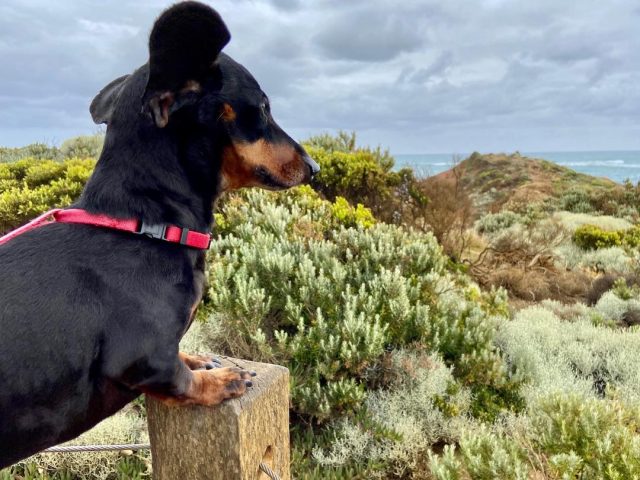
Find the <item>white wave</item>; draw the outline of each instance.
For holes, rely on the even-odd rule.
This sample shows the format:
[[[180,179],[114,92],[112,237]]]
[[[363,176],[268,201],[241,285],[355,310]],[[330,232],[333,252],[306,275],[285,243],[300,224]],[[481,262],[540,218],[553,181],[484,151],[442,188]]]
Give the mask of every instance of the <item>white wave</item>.
[[[558,164],[569,167],[597,167],[620,168],[636,169],[640,168],[640,164],[627,164],[622,160],[615,160],[613,161],[594,161],[572,162],[557,162]]]

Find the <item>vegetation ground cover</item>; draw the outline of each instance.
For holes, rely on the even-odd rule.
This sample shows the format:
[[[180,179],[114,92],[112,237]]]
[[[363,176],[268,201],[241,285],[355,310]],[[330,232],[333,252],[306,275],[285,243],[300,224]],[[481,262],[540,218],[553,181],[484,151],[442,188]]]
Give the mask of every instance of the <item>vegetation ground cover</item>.
[[[208,258],[208,288],[196,323],[182,343],[184,351],[211,351],[286,365],[292,373],[292,467],[296,479],[410,478],[421,479],[626,479],[640,477],[640,372],[636,360],[640,344],[640,288],[636,234],[640,203],[639,188],[584,176],[554,165],[514,155],[474,155],[445,175],[424,179],[407,169],[395,170],[392,157],[380,148],[358,148],[353,134],[313,137],[306,144],[323,169],[315,184],[280,193],[251,190],[223,197],[216,214],[216,237]],[[0,231],[7,231],[50,207],[67,205],[78,195],[95,162],[101,144],[93,137],[72,139],[65,150],[39,146],[0,150]],[[40,455],[0,473],[0,479],[147,478],[151,472],[146,454]],[[143,403],[138,401],[73,443],[133,442],[145,440]]]

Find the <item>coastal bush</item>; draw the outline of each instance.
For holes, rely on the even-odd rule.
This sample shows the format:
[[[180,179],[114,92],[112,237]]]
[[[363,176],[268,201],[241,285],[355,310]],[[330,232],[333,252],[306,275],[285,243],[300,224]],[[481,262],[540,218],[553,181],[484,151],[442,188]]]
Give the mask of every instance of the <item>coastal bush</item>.
[[[620,309],[603,301],[597,308],[546,301],[539,306],[523,310],[510,322],[501,323],[496,341],[521,379],[526,408],[515,414],[504,411],[495,423],[482,422],[470,415],[473,396],[467,389],[456,386],[455,379],[437,357],[420,358],[405,352],[393,352],[397,362],[410,374],[390,382],[388,390],[371,394],[366,401],[366,421],[357,417],[340,420],[335,427],[335,440],[331,446],[313,451],[317,461],[328,467],[361,467],[368,473],[362,478],[513,479],[550,478],[634,478],[640,474],[640,408],[640,374],[634,362],[635,353],[640,346],[640,331],[598,326],[598,318],[619,316]],[[434,453],[434,444],[445,445],[442,453]],[[425,461],[432,476],[425,475]]]
[[[307,147],[308,153],[320,164],[321,170],[314,180],[313,186],[328,199],[333,200],[339,196],[354,204],[361,203],[372,209],[375,215],[382,220],[399,223],[405,218],[409,210],[405,202],[411,202],[414,196],[418,195],[413,188],[414,179],[411,171],[407,169],[397,172],[386,166],[379,163],[375,155],[368,150],[358,150],[353,152],[331,151],[322,150],[314,147]]]
[[[506,229],[518,223],[523,223],[524,217],[517,213],[508,210],[500,212],[487,214],[477,221],[475,225],[476,230],[480,233],[487,234],[495,233]]]
[[[615,288],[617,289],[622,288],[626,289],[624,294],[617,293],[618,296],[625,299],[631,298],[638,293],[640,279],[637,274],[624,275],[616,274],[608,274],[601,276],[594,280],[586,297],[587,303],[590,307],[596,304],[603,294]]]
[[[582,269],[586,269],[600,273],[628,273],[632,271],[634,267],[634,263],[633,259],[624,248],[618,247],[603,248],[596,250],[584,250],[573,243],[569,242],[561,245],[553,250],[556,257],[556,263],[562,268],[571,270]]]
[[[378,223],[371,225],[368,220],[353,228],[337,213],[336,206],[304,188],[279,195],[258,191],[249,191],[228,199],[217,218],[219,236],[213,243],[210,257],[209,290],[204,304],[209,316],[210,332],[201,336],[201,347],[242,357],[284,363],[292,370],[293,410],[322,422],[342,412],[352,412],[360,407],[369,387],[376,383],[382,360],[388,349],[416,344],[442,356],[458,380],[475,388],[492,389],[490,395],[480,398],[478,409],[493,403],[509,386],[506,366],[491,344],[495,322],[488,313],[505,314],[504,298],[501,293],[483,294],[475,286],[447,270],[447,262],[433,236]]]
[[[436,480],[448,480],[470,478],[484,480],[502,479],[525,480],[534,478],[571,479],[605,479],[612,480],[637,478],[640,474],[640,436],[637,431],[640,424],[640,410],[622,401],[615,399],[600,400],[573,394],[556,393],[542,397],[531,404],[525,415],[509,419],[503,426],[483,427],[467,431],[462,435],[458,448],[447,446],[441,456],[430,454],[431,472]]]
[[[31,158],[41,160],[60,160],[62,156],[60,151],[57,147],[48,145],[43,143],[36,143],[21,147],[14,148],[4,147],[0,147],[0,163],[5,163],[14,162],[26,158]]]
[[[559,209],[575,213],[587,214],[597,212],[596,208],[591,203],[592,198],[589,193],[582,189],[573,189],[563,194],[560,198],[558,202]]]
[[[427,457],[432,445],[438,442],[453,442],[459,439],[460,433],[469,422],[466,416],[469,412],[471,398],[468,389],[457,387],[451,371],[438,357],[430,356],[421,357],[413,353],[399,351],[393,353],[391,369],[396,370],[396,375],[388,389],[374,393],[367,399],[365,405],[366,415],[338,421],[335,427],[335,439],[327,449],[315,448],[313,454],[317,462],[326,467],[369,466],[369,477],[392,478],[415,478],[428,469]],[[370,464],[376,465],[377,472],[371,470]]]
[[[632,223],[625,219],[607,215],[596,215],[580,213],[575,213],[564,211],[555,212],[552,217],[558,221],[569,231],[573,233],[578,228],[584,225],[593,225],[605,231],[625,230],[632,227]]]
[[[143,453],[128,457],[119,452],[80,452],[71,454],[54,454],[40,453],[25,460],[13,468],[9,478],[21,478],[37,480],[45,480],[50,476],[52,480],[90,479],[101,480],[114,479],[123,480],[127,479],[136,480],[149,468],[149,463],[148,453]],[[128,443],[148,443],[148,435],[146,429],[146,419],[131,405],[124,410],[100,423],[92,429],[65,445],[117,444]]]
[[[634,185],[630,182],[625,182],[622,187],[611,184],[597,186],[592,179],[590,186],[589,184],[570,189],[557,199],[549,199],[547,203],[551,210],[562,210],[580,214],[589,214],[606,215],[628,220],[634,223],[638,222],[640,203],[640,190],[638,185]]]
[[[473,201],[464,186],[468,180],[466,170],[463,166],[455,165],[446,178],[426,178],[418,181],[415,188],[426,201],[422,203],[418,202],[411,208],[410,225],[424,232],[431,232],[442,246],[445,253],[455,261],[460,261],[468,249],[473,237],[470,227],[472,226],[475,210]]]
[[[60,152],[64,158],[92,158],[97,159],[101,153],[104,140],[104,135],[100,133],[93,135],[77,136],[64,141],[60,147]]]
[[[598,191],[594,193],[591,202],[597,210],[605,214],[627,219],[636,224],[639,218],[640,196],[640,189],[638,184],[634,185],[629,181],[625,181],[622,188],[609,189],[602,191]]]
[[[104,134],[99,133],[92,135],[86,135],[73,137],[64,141],[60,147],[43,143],[36,143],[21,147],[12,148],[4,147],[0,147],[0,163],[7,163],[16,162],[23,159],[28,159],[62,161],[66,159],[79,158],[84,159],[88,158],[97,159],[102,149],[102,145],[104,140]]]
[[[587,311],[585,315],[572,319],[570,326],[545,305],[527,308],[517,313],[513,320],[502,324],[496,336],[497,344],[524,384],[522,392],[529,404],[533,399],[553,393],[574,393],[590,398],[601,398],[608,395],[618,395],[631,403],[640,402],[640,372],[635,361],[640,344],[640,330],[611,328],[627,309],[636,306],[637,300],[623,300],[609,293],[603,296],[595,307]]]
[[[31,158],[26,158],[16,162],[0,164],[0,234],[11,230],[28,221],[38,215],[54,207],[63,207],[68,205],[79,196],[95,165],[93,160],[72,159],[61,162]]]
[[[437,479],[477,478],[482,479],[578,478],[617,479],[636,478],[640,473],[640,373],[634,360],[640,344],[640,328],[620,329],[615,321],[638,300],[638,292],[618,287],[603,296],[594,309],[583,305],[565,305],[558,302],[546,301],[517,313],[513,321],[502,323],[495,340],[523,383],[522,393],[526,402],[526,409],[517,415],[508,414],[492,425],[470,422],[463,425],[455,446],[445,446],[442,454],[429,453],[431,474]]]
[[[620,247],[623,243],[623,236],[620,231],[606,231],[592,225],[584,225],[577,228],[573,235],[573,240],[576,245],[586,250],[593,250],[601,248]]]
[[[528,219],[492,234],[484,235],[475,249],[474,255],[465,261],[473,278],[486,287],[504,287],[512,297],[530,301],[538,301],[549,298],[570,301],[580,298],[591,282],[588,274],[578,269],[557,268],[557,265],[564,259],[559,258],[559,252],[569,241],[569,234],[559,222],[551,217],[543,220],[532,220]]]
[[[355,132],[348,132],[340,130],[334,135],[325,133],[313,136],[303,142],[305,146],[319,149],[331,153],[336,152],[351,153],[357,151],[367,152],[371,154],[375,161],[386,170],[390,170],[395,164],[395,160],[387,148],[383,150],[380,146],[373,148],[366,146],[357,146],[357,136]]]
[[[583,225],[575,230],[573,237],[574,243],[584,250],[594,250],[602,248],[620,247],[623,246],[633,248],[640,246],[640,227],[633,227],[625,230],[607,231],[600,228],[594,225]]]

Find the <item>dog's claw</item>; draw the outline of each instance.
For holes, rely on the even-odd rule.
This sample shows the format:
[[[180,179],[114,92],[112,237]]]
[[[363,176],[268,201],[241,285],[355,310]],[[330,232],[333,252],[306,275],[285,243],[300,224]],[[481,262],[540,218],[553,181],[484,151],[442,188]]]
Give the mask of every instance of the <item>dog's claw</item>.
[[[216,368],[221,368],[222,366],[221,362],[218,359],[214,358],[213,359],[205,364],[205,368],[208,370],[210,370]]]
[[[251,387],[253,386],[253,382],[249,380],[246,380],[245,383],[246,387]]]

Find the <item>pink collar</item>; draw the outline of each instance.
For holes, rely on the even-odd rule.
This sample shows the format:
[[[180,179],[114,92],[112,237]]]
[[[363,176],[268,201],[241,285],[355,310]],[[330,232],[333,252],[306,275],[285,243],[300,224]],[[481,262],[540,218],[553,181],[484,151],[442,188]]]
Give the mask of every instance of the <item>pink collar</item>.
[[[55,209],[45,213],[28,223],[8,233],[0,238],[1,245],[26,232],[46,224],[55,222],[66,223],[85,224],[148,236],[152,238],[203,250],[207,250],[210,246],[211,240],[211,234],[203,233],[172,225],[160,224],[149,224],[136,219],[118,219],[100,214],[93,214],[81,209]]]

